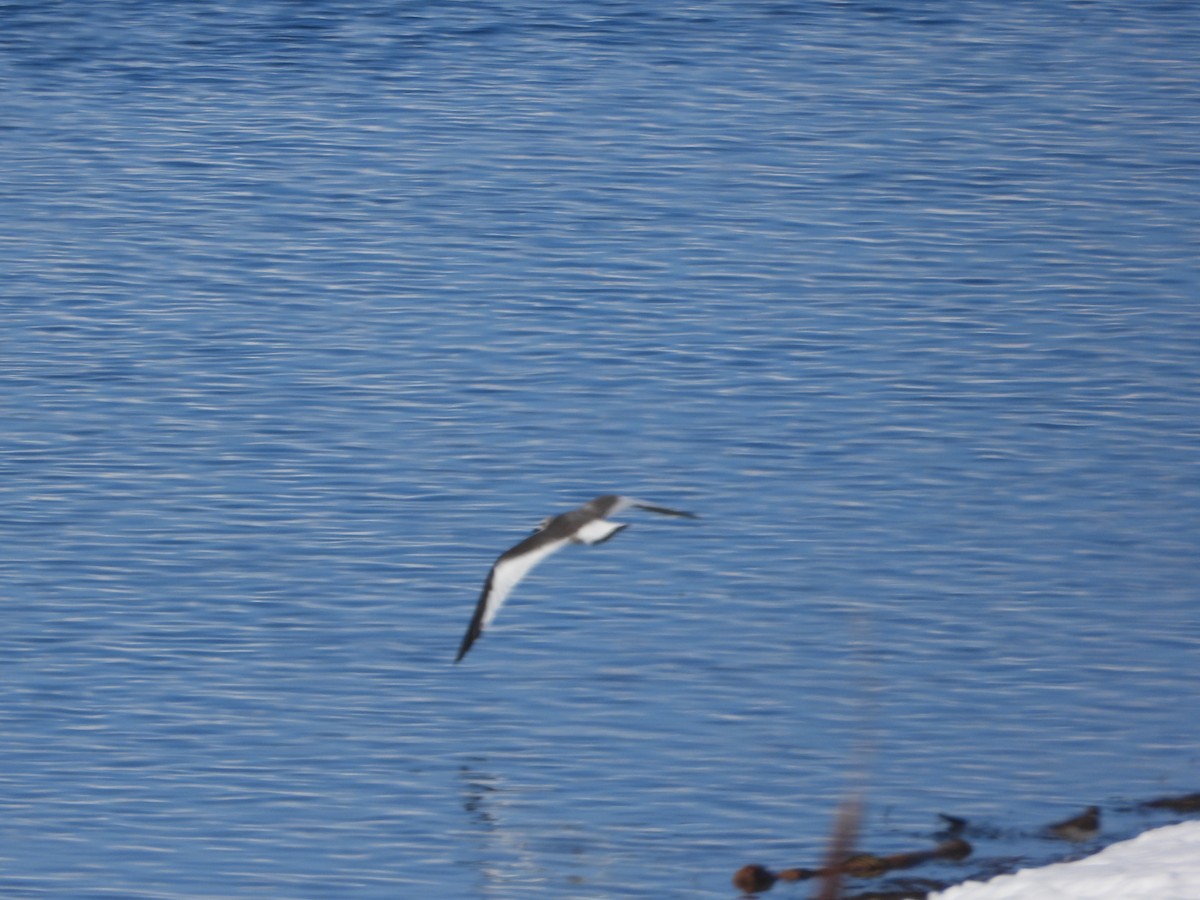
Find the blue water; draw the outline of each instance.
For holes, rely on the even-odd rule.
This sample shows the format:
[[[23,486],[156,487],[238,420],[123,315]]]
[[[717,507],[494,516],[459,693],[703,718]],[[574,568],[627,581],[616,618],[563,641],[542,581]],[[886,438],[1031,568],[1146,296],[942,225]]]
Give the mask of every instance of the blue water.
[[[971,860],[921,874],[965,878],[997,856],[1037,863],[1067,852],[1032,835],[1038,826],[1097,803],[1111,840],[1164,820],[1128,809],[1142,799],[1200,788],[1200,20],[1189,2],[669,2],[63,2],[0,3],[0,597],[0,893],[6,898],[732,897],[729,876],[742,864],[815,865],[847,787],[866,785],[862,846],[882,853],[926,847],[943,810],[994,829]],[[543,517],[611,490],[700,513],[700,523],[629,514],[634,527],[603,547],[567,550],[538,569],[462,665],[450,664],[491,561]]]

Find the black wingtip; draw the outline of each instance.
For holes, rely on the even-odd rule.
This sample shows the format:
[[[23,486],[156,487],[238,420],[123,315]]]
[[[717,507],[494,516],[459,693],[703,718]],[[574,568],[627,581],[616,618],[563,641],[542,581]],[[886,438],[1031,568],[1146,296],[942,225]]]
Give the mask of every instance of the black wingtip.
[[[653,512],[664,515],[694,519],[700,519],[700,516],[696,514],[664,507],[645,504],[635,504],[635,508]]]
[[[454,662],[457,663],[462,660],[483,632],[487,597],[492,588],[495,571],[495,565],[489,573],[469,625],[466,631]]]
[[[483,634],[483,611],[484,603],[482,598],[471,621],[465,633],[455,660],[456,664],[463,659],[476,641]],[[491,586],[491,575],[489,575],[487,587]],[[486,587],[484,596],[486,596]]]
[[[459,663],[465,656],[479,635],[479,631],[472,627],[465,635],[458,652],[454,660],[455,664]]]

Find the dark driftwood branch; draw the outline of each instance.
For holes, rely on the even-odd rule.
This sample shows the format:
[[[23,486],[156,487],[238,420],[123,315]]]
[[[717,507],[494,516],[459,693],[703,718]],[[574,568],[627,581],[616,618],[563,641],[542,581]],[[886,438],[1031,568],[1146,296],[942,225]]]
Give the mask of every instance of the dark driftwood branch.
[[[759,893],[769,889],[778,881],[793,882],[819,877],[825,880],[818,900],[837,900],[841,876],[847,875],[859,878],[876,878],[894,870],[910,868],[929,861],[940,859],[960,860],[971,854],[972,846],[960,838],[951,838],[928,850],[900,853],[883,856],[867,853],[854,854],[843,858],[840,863],[827,865],[818,869],[792,868],[774,872],[760,865],[747,865],[738,870],[733,879],[734,886],[746,893]]]

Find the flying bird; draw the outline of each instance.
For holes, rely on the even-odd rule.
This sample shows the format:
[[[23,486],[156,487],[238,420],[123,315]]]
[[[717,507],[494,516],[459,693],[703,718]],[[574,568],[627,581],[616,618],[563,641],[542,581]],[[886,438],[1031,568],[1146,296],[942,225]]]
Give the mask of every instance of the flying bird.
[[[455,659],[456,664],[462,659],[485,629],[489,627],[512,590],[536,565],[556,551],[571,543],[593,545],[605,542],[627,527],[628,523],[610,522],[606,518],[631,508],[677,517],[700,518],[693,514],[647,503],[633,498],[616,495],[602,495],[573,510],[544,519],[531,535],[501,555],[491,568],[470,623]]]

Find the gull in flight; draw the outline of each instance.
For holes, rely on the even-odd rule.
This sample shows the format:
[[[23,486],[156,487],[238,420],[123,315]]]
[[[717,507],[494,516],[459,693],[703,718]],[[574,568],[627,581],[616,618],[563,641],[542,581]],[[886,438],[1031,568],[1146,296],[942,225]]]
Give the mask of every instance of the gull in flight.
[[[480,636],[492,623],[501,607],[515,586],[540,562],[556,551],[571,543],[593,545],[605,542],[627,527],[628,523],[607,522],[608,517],[631,508],[677,517],[700,518],[693,514],[651,504],[632,498],[616,495],[602,495],[573,510],[544,519],[531,535],[501,555],[490,570],[472,619],[463,639],[455,661],[460,661]]]

